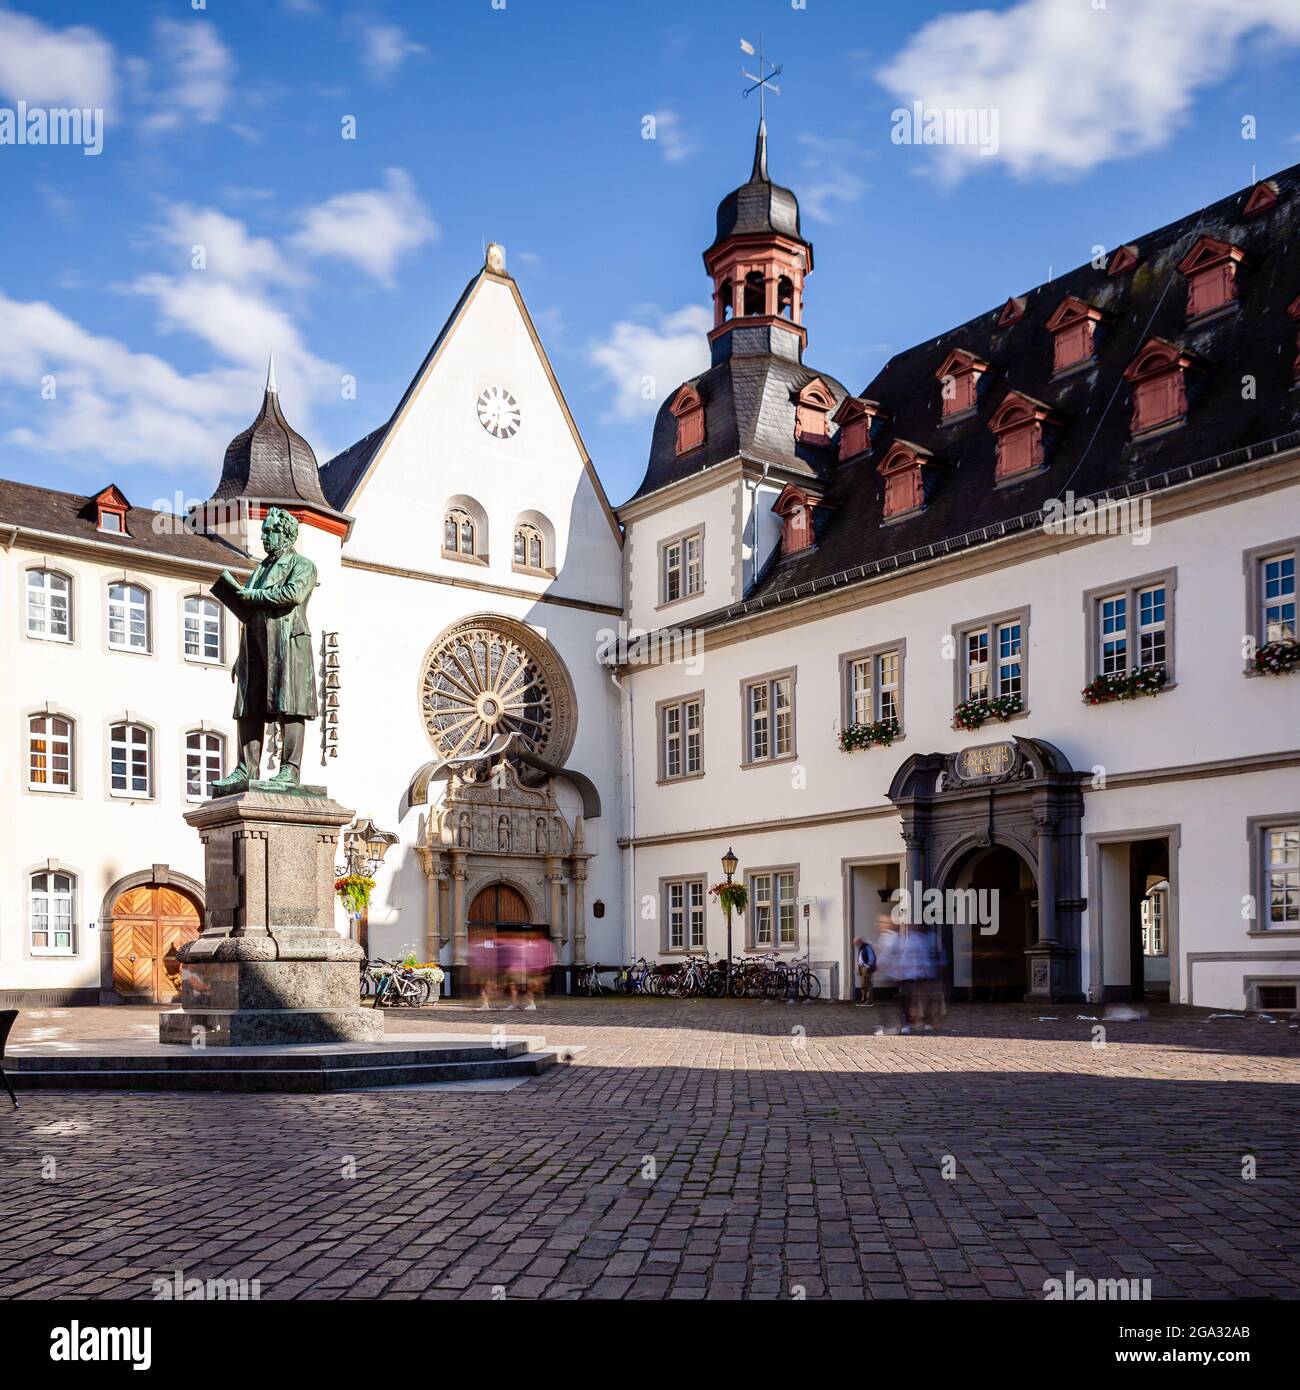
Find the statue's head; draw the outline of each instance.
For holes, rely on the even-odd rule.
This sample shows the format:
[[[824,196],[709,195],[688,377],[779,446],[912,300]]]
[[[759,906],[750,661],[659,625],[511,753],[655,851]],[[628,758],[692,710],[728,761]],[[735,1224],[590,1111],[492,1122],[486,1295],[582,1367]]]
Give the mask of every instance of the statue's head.
[[[292,550],[298,533],[298,522],[289,512],[277,507],[272,507],[268,511],[264,520],[261,532],[262,543],[268,555],[277,556]]]

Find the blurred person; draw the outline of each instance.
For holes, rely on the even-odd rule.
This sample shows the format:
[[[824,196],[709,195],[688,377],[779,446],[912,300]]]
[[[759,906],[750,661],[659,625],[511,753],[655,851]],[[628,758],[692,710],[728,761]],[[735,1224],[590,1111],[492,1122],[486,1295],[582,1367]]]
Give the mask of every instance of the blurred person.
[[[877,968],[873,984],[892,985],[896,988],[900,1014],[900,1029],[907,1024],[906,985],[901,973],[903,962],[903,938],[891,914],[883,912],[878,919],[876,948]]]
[[[548,935],[540,931],[532,933],[526,943],[527,953],[525,960],[525,1010],[537,1010],[539,1000],[544,999],[549,975],[554,959],[552,944]]]
[[[912,981],[910,1017],[911,1031],[934,1031],[947,1013],[943,985],[943,969],[946,958],[938,930],[928,924],[916,924],[910,927]]]
[[[855,953],[854,957],[860,989],[859,1007],[874,1007],[874,992],[873,979],[878,966],[878,958],[874,948],[870,942],[861,937],[855,937],[853,943]]]
[[[472,978],[478,982],[480,991],[480,999],[479,1010],[490,1010],[493,1006],[497,960],[496,940],[490,935],[485,933],[476,938],[470,947],[470,964]]]

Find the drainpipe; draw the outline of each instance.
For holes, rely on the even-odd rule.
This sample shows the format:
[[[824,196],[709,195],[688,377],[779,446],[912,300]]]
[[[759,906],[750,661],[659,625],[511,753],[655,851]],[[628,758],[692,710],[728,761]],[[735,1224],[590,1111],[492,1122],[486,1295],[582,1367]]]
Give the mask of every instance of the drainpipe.
[[[624,962],[632,962],[635,958],[635,932],[634,928],[636,899],[635,865],[635,740],[632,735],[632,701],[630,687],[620,680],[616,669],[610,671],[610,679],[620,693],[623,710],[622,728],[625,734],[627,750],[627,801],[628,823],[627,872],[627,906],[624,931]]]

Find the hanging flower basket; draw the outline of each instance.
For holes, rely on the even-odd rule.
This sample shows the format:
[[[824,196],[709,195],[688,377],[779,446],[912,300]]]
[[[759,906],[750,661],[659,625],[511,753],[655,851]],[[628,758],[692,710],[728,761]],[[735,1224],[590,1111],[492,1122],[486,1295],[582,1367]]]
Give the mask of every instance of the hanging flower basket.
[[[375,881],[371,878],[359,875],[345,875],[335,880],[335,891],[352,917],[359,917],[368,910],[371,894],[375,886]]]
[[[723,881],[710,886],[709,892],[723,909],[737,915],[745,911],[748,901],[747,890],[742,883],[730,883]]]
[[[1256,651],[1253,662],[1253,668],[1258,674],[1285,674],[1294,671],[1300,664],[1300,643],[1293,639],[1270,642],[1259,647]]]
[[[1082,698],[1087,705],[1095,705],[1117,701],[1134,699],[1140,696],[1156,696],[1167,686],[1169,677],[1165,665],[1151,665],[1138,668],[1130,673],[1111,673],[1099,675],[1082,689]]]
[[[890,717],[873,722],[848,724],[839,734],[839,743],[842,751],[849,752],[873,746],[889,746],[901,735],[901,728],[897,718]]]
[[[995,697],[988,700],[965,700],[955,708],[952,723],[953,728],[959,730],[975,730],[982,726],[989,718],[994,717],[1004,722],[1022,711],[1023,703],[1020,694]]]

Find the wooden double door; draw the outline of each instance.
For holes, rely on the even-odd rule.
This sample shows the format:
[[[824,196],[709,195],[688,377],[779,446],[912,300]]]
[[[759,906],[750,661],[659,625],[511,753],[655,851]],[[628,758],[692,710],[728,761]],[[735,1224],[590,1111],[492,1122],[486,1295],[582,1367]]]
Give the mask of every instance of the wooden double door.
[[[173,1003],[181,993],[181,964],[177,955],[181,947],[198,936],[202,929],[201,912],[196,902],[181,890],[168,886],[145,885],[125,890],[117,899],[112,909],[113,987],[118,994],[135,1002]]]

